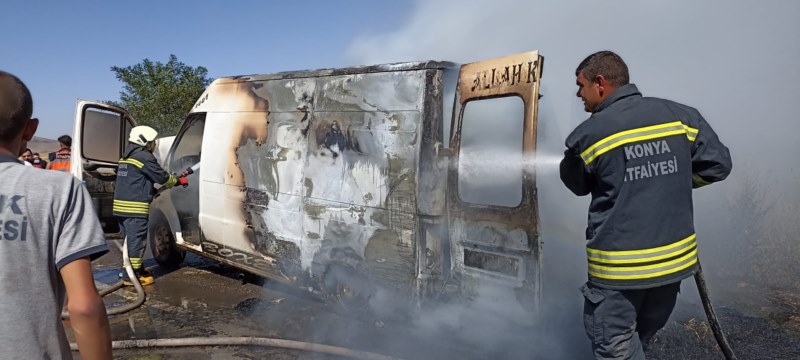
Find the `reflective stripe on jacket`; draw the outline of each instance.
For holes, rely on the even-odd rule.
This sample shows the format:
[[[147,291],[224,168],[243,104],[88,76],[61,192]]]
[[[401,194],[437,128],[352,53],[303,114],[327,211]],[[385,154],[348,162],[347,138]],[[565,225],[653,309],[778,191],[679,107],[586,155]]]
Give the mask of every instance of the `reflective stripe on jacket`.
[[[642,97],[635,85],[629,84],[619,88],[600,104],[590,118],[579,125],[567,138],[565,155],[560,168],[562,182],[577,195],[592,195],[586,232],[589,281],[598,286],[615,289],[649,288],[679,281],[691,275],[697,268],[697,242],[693,224],[692,188],[725,179],[731,170],[732,164],[728,150],[696,109],[664,99]]]
[[[154,188],[153,184],[160,184],[167,188],[174,186],[177,182],[177,178],[163,169],[152,154],[141,146],[131,144],[119,162],[118,166],[113,205],[113,214],[117,216],[138,217],[147,217],[149,213],[149,208]]]
[[[51,164],[50,170],[54,170],[61,171],[69,173],[70,172],[71,158],[71,152],[70,148],[61,148],[55,152],[55,157]]]

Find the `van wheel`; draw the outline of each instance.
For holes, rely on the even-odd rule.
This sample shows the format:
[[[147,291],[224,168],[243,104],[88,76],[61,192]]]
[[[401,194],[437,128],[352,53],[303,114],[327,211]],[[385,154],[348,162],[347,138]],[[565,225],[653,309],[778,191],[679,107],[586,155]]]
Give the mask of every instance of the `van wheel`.
[[[347,265],[332,264],[327,269],[323,277],[323,283],[326,293],[336,299],[337,303],[350,312],[364,312],[369,310],[369,302],[374,292],[374,290],[367,277],[359,273]]]
[[[159,266],[167,270],[174,270],[180,267],[186,253],[177,247],[173,233],[165,216],[159,211],[154,211],[149,218],[148,234],[151,250],[154,258]]]

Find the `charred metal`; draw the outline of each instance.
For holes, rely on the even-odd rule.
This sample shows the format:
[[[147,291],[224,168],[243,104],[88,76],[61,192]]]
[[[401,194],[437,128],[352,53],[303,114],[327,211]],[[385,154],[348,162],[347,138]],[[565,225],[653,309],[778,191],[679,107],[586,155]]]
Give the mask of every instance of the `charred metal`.
[[[410,303],[451,293],[453,288],[467,297],[481,282],[491,282],[536,293],[539,285],[539,248],[535,176],[525,174],[520,206],[507,208],[465,203],[458,198],[457,165],[461,135],[460,112],[467,101],[497,96],[519,96],[526,106],[524,151],[531,152],[535,145],[535,110],[542,59],[536,51],[458,67],[450,63],[432,61],[229,77],[216,80],[203,94],[178,135],[173,151],[196,123],[204,125],[195,152],[168,161],[172,165],[199,160],[202,152],[202,170],[193,175],[197,186],[177,190],[154,201],[152,208],[162,212],[174,234],[176,247],[189,250],[248,271],[340,299],[367,296],[376,289],[390,290],[394,298]],[[444,126],[449,109],[454,109],[448,156],[440,156],[445,139]],[[350,299],[356,305],[364,299]]]
[[[525,75],[524,82],[529,84],[536,81],[538,77],[537,72],[539,68],[538,61],[529,61],[525,64],[521,63],[508,65],[498,68],[493,68],[476,73],[472,82],[471,92],[477,89],[490,89],[510,85],[515,85],[523,82],[523,75]]]

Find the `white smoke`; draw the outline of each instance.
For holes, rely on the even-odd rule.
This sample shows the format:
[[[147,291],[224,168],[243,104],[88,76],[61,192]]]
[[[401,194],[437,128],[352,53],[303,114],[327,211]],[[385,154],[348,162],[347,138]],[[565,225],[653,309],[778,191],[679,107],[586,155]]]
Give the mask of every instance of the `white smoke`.
[[[790,0],[766,2],[739,0],[728,1],[656,0],[580,1],[478,0],[416,0],[413,4],[409,20],[393,32],[368,34],[354,40],[346,52],[352,63],[367,64],[434,59],[464,63],[537,49],[545,56],[538,124],[538,153],[559,155],[563,150],[563,141],[571,130],[587,117],[576,94],[574,69],[585,56],[598,50],[612,50],[621,55],[630,68],[631,79],[645,95],[671,99],[698,108],[730,149],[734,160],[734,171],[728,181],[695,192],[695,210],[698,233],[702,235],[701,252],[709,263],[728,261],[714,258],[716,249],[723,247],[728,236],[724,223],[741,186],[736,185],[748,174],[769,174],[760,177],[763,188],[786,203],[799,202],[800,175],[793,145],[799,129],[794,106],[800,71],[795,61],[800,58],[800,23],[795,18],[800,12],[800,2]],[[585,255],[582,250],[588,197],[577,198],[565,189],[558,178],[557,171],[538,171],[537,176],[544,247],[545,297],[566,299],[569,326],[580,321],[578,285],[585,280]],[[693,296],[691,291],[682,298]]]

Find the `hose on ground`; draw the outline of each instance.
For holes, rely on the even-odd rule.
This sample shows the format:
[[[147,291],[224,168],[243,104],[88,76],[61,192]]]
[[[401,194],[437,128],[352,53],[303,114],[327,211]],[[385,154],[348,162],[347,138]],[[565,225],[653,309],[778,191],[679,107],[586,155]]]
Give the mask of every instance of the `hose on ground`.
[[[726,359],[727,360],[735,360],[737,359],[724,333],[711,303],[702,270],[698,262],[698,270],[695,275],[695,279],[700,297],[707,317],[711,328],[717,342]]]
[[[134,272],[127,252],[127,241],[123,244],[118,240],[113,240],[114,244],[119,248],[123,255],[123,267],[132,283],[137,293],[137,298],[132,302],[123,306],[118,307],[107,310],[107,315],[116,315],[130,311],[140,306],[144,303],[146,298],[144,290],[138,278]],[[103,297],[118,290],[124,286],[123,281],[120,281],[112,285],[99,291],[100,296]],[[69,317],[68,310],[63,310],[61,315],[62,319],[68,319]]]
[[[126,349],[160,347],[181,347],[214,346],[258,346],[280,348],[314,352],[365,360],[400,360],[397,358],[379,354],[328,345],[290,340],[270,338],[248,337],[194,337],[192,338],[156,339],[126,340],[112,342],[112,349]],[[77,350],[77,346],[74,342],[70,344],[72,351]]]
[[[145,292],[140,282],[131,265],[127,250],[127,240],[124,244],[120,244],[119,240],[114,240],[114,242],[123,254],[123,266],[137,293],[137,298],[132,302],[126,305],[114,308],[107,311],[107,315],[116,315],[130,311],[142,305],[146,300]]]
[[[122,282],[121,280],[116,283],[104,288],[103,289],[98,291],[99,295],[103,297],[116,291],[123,287],[124,285],[123,280]]]

